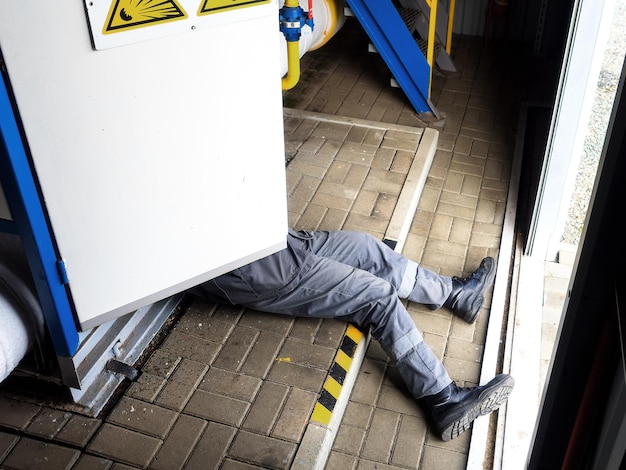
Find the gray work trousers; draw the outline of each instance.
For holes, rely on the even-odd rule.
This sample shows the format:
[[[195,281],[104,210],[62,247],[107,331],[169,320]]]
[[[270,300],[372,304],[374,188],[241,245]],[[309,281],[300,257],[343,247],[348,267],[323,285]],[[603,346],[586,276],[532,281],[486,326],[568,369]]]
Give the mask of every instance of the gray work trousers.
[[[354,323],[361,327],[370,329],[372,336],[395,363],[400,375],[415,398],[435,394],[452,382],[441,362],[427,345],[400,299],[405,298],[434,308],[442,307],[452,288],[451,278],[439,275],[402,256],[374,237],[363,232],[333,231],[297,232],[289,230],[288,248],[200,285],[201,290],[213,296],[260,311],[310,318],[332,318]]]

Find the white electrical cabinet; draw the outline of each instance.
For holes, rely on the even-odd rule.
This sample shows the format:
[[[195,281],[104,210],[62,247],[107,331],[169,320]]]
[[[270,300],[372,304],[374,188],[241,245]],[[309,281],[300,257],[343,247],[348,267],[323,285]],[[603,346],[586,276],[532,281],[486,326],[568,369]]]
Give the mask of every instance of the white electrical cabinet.
[[[51,2],[0,0],[0,42],[6,87],[24,146],[24,151],[56,255],[56,262],[77,331],[88,330],[285,247],[287,226],[284,144],[277,1],[217,2],[180,0],[162,1],[104,0]],[[10,201],[17,196],[5,186],[7,206],[0,214],[15,212]],[[162,11],[147,12],[140,9],[159,3]]]

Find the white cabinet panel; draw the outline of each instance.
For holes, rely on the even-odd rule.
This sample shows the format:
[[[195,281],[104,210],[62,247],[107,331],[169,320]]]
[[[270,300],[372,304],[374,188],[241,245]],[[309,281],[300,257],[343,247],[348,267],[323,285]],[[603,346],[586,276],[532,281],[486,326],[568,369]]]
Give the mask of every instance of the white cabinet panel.
[[[93,50],[83,2],[53,2],[0,0],[0,44],[58,249],[66,264],[69,288],[80,328],[86,329],[208,279],[284,247],[287,227],[282,101],[277,33],[277,3],[247,8],[244,19],[182,33],[102,50]],[[259,18],[250,18],[251,8],[259,8]]]

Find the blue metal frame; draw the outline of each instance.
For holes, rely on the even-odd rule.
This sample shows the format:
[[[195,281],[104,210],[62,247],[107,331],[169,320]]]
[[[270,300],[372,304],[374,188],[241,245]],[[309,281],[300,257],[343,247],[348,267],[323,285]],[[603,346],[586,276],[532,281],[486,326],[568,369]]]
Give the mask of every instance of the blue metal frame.
[[[0,180],[11,210],[15,226],[24,247],[54,347],[59,356],[71,357],[77,350],[79,338],[69,297],[57,269],[58,258],[41,201],[17,123],[5,81],[0,79]]]
[[[430,66],[391,0],[347,0],[348,5],[367,33],[377,50],[385,61],[391,72],[413,106],[418,113],[433,111],[429,101],[430,89]]]

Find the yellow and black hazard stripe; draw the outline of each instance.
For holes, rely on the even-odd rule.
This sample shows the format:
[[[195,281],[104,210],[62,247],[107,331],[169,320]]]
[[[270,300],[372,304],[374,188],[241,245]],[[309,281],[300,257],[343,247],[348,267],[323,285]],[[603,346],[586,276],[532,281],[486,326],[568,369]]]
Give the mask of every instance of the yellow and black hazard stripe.
[[[352,363],[358,345],[363,338],[363,334],[359,329],[352,325],[348,325],[347,329],[341,344],[323,387],[322,391],[311,416],[311,420],[325,425],[329,424],[338,398],[340,394],[348,371]]]

